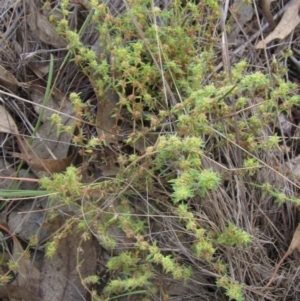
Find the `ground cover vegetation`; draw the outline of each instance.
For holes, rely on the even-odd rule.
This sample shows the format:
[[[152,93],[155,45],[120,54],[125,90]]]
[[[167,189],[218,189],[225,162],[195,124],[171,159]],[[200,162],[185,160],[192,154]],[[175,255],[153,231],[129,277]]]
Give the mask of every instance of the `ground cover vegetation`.
[[[261,49],[258,43],[275,29],[267,26],[268,10],[275,16],[287,2],[273,3],[246,1],[188,0],[153,1],[149,0],[103,1],[97,0],[6,1],[3,10],[0,69],[1,196],[1,259],[0,296],[29,300],[299,300],[298,256],[295,250],[299,248],[299,141],[299,88],[298,84],[299,28],[285,39],[273,41]]]

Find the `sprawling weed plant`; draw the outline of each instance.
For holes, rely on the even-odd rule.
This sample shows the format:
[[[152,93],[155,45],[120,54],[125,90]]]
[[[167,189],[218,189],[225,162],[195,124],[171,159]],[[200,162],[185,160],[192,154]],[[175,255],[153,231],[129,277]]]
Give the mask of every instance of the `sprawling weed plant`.
[[[90,10],[85,26],[95,23],[99,36],[99,52],[82,42],[81,35],[69,26],[70,4],[68,0],[62,0],[59,8],[60,18],[54,13],[49,17],[59,33],[69,42],[68,48],[75,62],[89,79],[95,91],[99,104],[109,102],[106,92],[111,89],[117,93],[120,101],[111,113],[116,120],[115,128],[111,130],[119,137],[114,146],[118,151],[116,161],[120,170],[115,177],[89,183],[82,182],[79,169],[70,167],[65,174],[43,179],[41,186],[51,192],[56,191],[55,200],[78,208],[77,224],[80,229],[93,234],[102,246],[112,254],[106,265],[110,276],[105,289],[98,294],[92,293],[94,300],[110,300],[119,296],[139,295],[139,300],[168,300],[172,292],[168,290],[167,281],[169,277],[188,286],[190,281],[197,281],[197,271],[204,269],[214,278],[216,286],[231,300],[243,300],[243,283],[237,283],[231,276],[226,263],[220,254],[226,248],[244,250],[251,246],[252,236],[242,229],[243,225],[234,218],[223,221],[210,221],[201,218],[205,202],[213,196],[216,203],[231,180],[235,178],[264,192],[273,193],[280,203],[291,199],[268,183],[256,183],[255,177],[265,165],[262,154],[279,147],[280,139],[270,127],[275,126],[279,112],[289,112],[292,106],[299,103],[295,85],[282,80],[283,71],[278,67],[273,75],[251,71],[245,59],[232,66],[230,79],[226,73],[214,71],[220,55],[220,33],[217,25],[220,18],[220,8],[218,0],[188,1],[174,0],[167,9],[161,9],[148,0],[127,0],[125,12],[114,15],[103,1],[89,0]],[[85,150],[83,155],[92,157],[98,148],[114,148],[105,143],[105,133],[101,139],[86,136],[82,130],[79,139],[76,135],[74,142]],[[85,105],[80,104],[80,95],[72,94],[72,99],[76,116],[85,117],[87,113]],[[164,231],[169,233],[169,241],[164,245],[163,240]],[[129,129],[125,134],[122,128],[125,123]],[[51,245],[50,251],[55,253],[55,246]],[[142,147],[136,144],[142,140]],[[232,202],[237,201],[232,194]]]

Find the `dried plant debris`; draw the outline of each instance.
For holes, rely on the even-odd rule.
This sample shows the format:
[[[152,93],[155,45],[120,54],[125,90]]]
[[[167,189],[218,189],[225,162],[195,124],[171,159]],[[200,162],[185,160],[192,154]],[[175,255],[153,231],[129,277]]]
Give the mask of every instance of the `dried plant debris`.
[[[40,243],[50,236],[48,232],[48,228],[44,223],[43,225],[46,215],[46,210],[47,200],[42,201],[34,202],[29,202],[17,207],[8,214],[8,224],[10,231],[14,233],[18,237],[25,241],[29,242],[32,237],[37,237],[36,242]]]
[[[16,300],[35,301],[43,301],[38,295],[32,292],[26,288],[14,285],[8,284],[7,285],[0,287],[0,297],[3,298],[9,298],[9,300]]]
[[[255,48],[257,49],[261,49],[265,48],[267,44],[275,39],[283,39],[289,35],[295,28],[295,27],[299,25],[300,21],[299,11],[300,7],[300,1],[298,0],[291,0],[290,4],[285,11],[283,16],[276,28],[264,39],[258,43],[257,44]]]
[[[98,106],[96,120],[96,129],[99,137],[104,137],[107,145],[111,143],[117,143],[117,134],[119,133],[114,133],[117,126],[116,122],[116,118],[112,116],[113,111],[116,107],[119,100],[118,94],[111,90],[107,92],[106,91],[104,99],[98,100]]]
[[[10,114],[3,105],[0,105],[0,132],[14,134],[18,135],[19,133],[17,126],[14,120],[11,116]]]
[[[32,169],[32,170],[37,176],[39,178],[61,172],[66,170],[66,169],[72,162],[73,161],[76,154],[75,151],[72,154],[65,158],[61,159],[42,159],[34,155],[30,155],[25,153],[7,152],[14,157],[18,158],[26,162]]]
[[[40,13],[35,4],[34,1],[30,0],[26,0],[25,2],[27,5],[28,11],[29,13],[26,20],[29,27],[33,34],[37,35],[38,39],[47,44],[49,44],[57,48],[63,48],[67,46],[66,40],[65,42],[62,37],[59,36],[51,24],[48,20],[44,15]]]
[[[271,2],[277,1],[275,0],[262,0],[262,8],[263,14],[265,18],[268,22],[269,25],[273,30],[276,26],[273,16],[271,12]]]
[[[11,255],[11,260],[16,264],[17,268],[17,273],[15,279],[10,283],[13,285],[17,285],[17,286],[26,288],[32,292],[38,295],[39,289],[40,271],[34,266],[28,253],[26,253],[17,237],[8,229],[2,225],[0,225],[0,229],[8,234],[12,239],[13,243],[13,247]]]
[[[18,273],[17,278],[11,283],[17,285],[21,287],[25,287],[29,289],[30,291],[36,293],[38,295],[39,291],[40,271],[38,270],[32,262],[30,257],[26,257],[26,253],[22,246],[21,245],[18,239],[15,237],[13,241],[14,246],[13,247],[13,260],[18,263]]]
[[[246,1],[240,0],[235,0],[231,8],[233,17],[232,21],[231,30],[228,36],[228,42],[230,43],[234,43],[236,38],[238,34],[244,27],[246,23],[252,19],[253,15],[253,6],[249,3],[244,2]]]
[[[268,286],[278,282],[281,264],[295,249],[299,249],[298,226],[288,250],[280,260],[274,259],[270,247],[275,236],[279,251],[298,219],[296,206],[289,203],[279,207],[274,196],[295,196],[298,192],[300,169],[298,153],[292,153],[292,146],[277,145],[270,151],[265,151],[263,144],[278,130],[280,142],[284,139],[296,141],[295,124],[288,109],[278,111],[277,117],[270,112],[271,124],[261,129],[255,118],[268,104],[268,97],[274,97],[278,78],[274,75],[274,92],[263,87],[248,94],[246,81],[241,94],[236,84],[232,98],[237,100],[237,111],[232,110],[232,106],[221,98],[215,103],[215,84],[222,90],[225,76],[214,64],[222,61],[219,37],[219,18],[212,27],[206,15],[215,8],[203,5],[203,1],[182,1],[179,11],[173,9],[178,1],[166,0],[149,1],[150,10],[136,18],[130,14],[130,1],[100,1],[110,25],[105,29],[112,32],[107,49],[100,42],[98,25],[93,22],[90,0],[69,0],[72,11],[66,18],[71,29],[82,33],[79,38],[82,48],[75,50],[56,32],[48,17],[59,19],[63,14],[58,1],[45,2],[32,0],[18,1],[2,0],[0,32],[0,92],[10,94],[0,102],[0,135],[3,158],[0,162],[1,175],[8,178],[0,182],[0,189],[21,189],[11,178],[19,175],[27,176],[24,170],[17,173],[17,162],[24,160],[37,177],[50,176],[50,181],[76,161],[75,156],[80,155],[78,187],[86,189],[86,197],[74,199],[70,206],[69,192],[61,199],[51,199],[51,205],[34,205],[36,200],[5,199],[8,209],[1,213],[2,232],[12,237],[12,248],[0,253],[7,266],[8,260],[17,263],[16,279],[4,287],[0,287],[0,297],[38,301],[57,300],[90,300],[87,276],[98,275],[97,264],[101,261],[103,275],[94,287],[102,299],[111,280],[124,280],[130,273],[117,270],[107,271],[108,262],[129,253],[155,275],[148,281],[160,283],[148,290],[148,286],[141,287],[141,291],[147,291],[148,299],[193,300],[225,300],[230,299],[216,283],[219,278],[215,268],[224,269],[231,281],[240,281],[245,300],[282,300],[282,291],[272,290]],[[226,18],[226,28],[230,28],[229,37],[230,49],[228,60],[234,78],[242,67],[245,77],[254,70],[265,71],[267,58],[260,52],[253,52],[252,42],[261,35],[258,17],[265,18],[273,32],[255,47],[260,50],[275,39],[285,39],[299,24],[299,1],[292,0],[277,28],[270,7],[276,8],[273,0],[259,2],[257,16],[254,2],[235,0],[230,2]],[[160,74],[146,83],[146,87],[164,94],[164,89],[168,90],[165,97],[153,97],[156,107],[144,106],[143,91],[135,90],[139,97],[130,99],[133,104],[140,104],[141,116],[134,117],[126,103],[127,97],[132,93],[131,78],[118,73],[123,68],[116,68],[114,58],[109,52],[120,44],[128,51],[135,45],[135,40],[141,38],[141,47],[148,46],[148,33],[143,31],[155,19],[158,26],[149,27],[150,34],[157,34],[158,47],[151,54],[143,52],[135,67],[137,71],[144,62],[150,70],[154,59]],[[190,170],[199,176],[199,187],[218,174],[218,189],[186,199],[176,208],[172,202],[170,180],[186,174],[190,180]],[[217,236],[229,220],[242,228],[253,237],[253,242],[245,249],[224,245],[218,246]],[[179,279],[173,280],[160,264],[153,263],[147,250],[138,249],[137,236],[145,247],[159,248],[156,259],[163,258],[172,267],[175,263],[192,267],[194,273],[185,284]],[[107,86],[102,73],[91,72],[89,64],[75,64],[81,51],[94,50],[97,64],[103,60],[114,67],[111,85]],[[190,22],[198,26],[187,34],[194,34],[190,49],[199,42],[201,51],[189,52],[188,46],[182,48],[187,53],[198,53],[193,63],[180,64],[181,59],[173,56],[184,37],[181,30]],[[240,147],[246,162],[249,153],[244,152],[251,144],[258,145],[252,152],[266,164],[258,169],[236,168],[234,147]],[[71,92],[79,93],[82,101],[91,101],[93,113],[80,122],[69,98]],[[191,154],[187,146],[183,152],[178,150],[182,141],[196,131],[198,119],[211,119],[211,124],[205,124],[196,140],[203,140],[203,146],[197,145]],[[129,23],[135,21],[139,30],[118,33],[117,25],[122,24],[122,18],[116,19],[121,12]],[[230,125],[235,116],[243,129],[239,144],[230,144],[236,138]],[[166,156],[160,158],[159,137],[175,136],[172,145],[165,141]],[[80,128],[84,142],[76,149],[71,148],[73,132]],[[285,300],[299,300],[300,294],[296,285],[290,285]],[[207,86],[208,96],[197,96],[195,100],[190,99],[190,92]],[[111,296],[119,300],[141,300],[140,295],[127,292],[122,296]],[[203,246],[208,255],[213,247],[218,250],[207,262],[198,254]],[[55,237],[57,250],[49,257],[52,237]],[[90,148],[82,145],[92,136],[96,145]],[[45,100],[47,81],[52,83],[50,97]],[[262,185],[275,187],[278,191],[267,191],[261,194]],[[231,63],[244,57],[247,63],[237,67]],[[170,34],[177,23],[181,25],[175,38]],[[195,104],[199,107],[199,114],[189,115]],[[286,99],[281,99],[269,104],[273,109]],[[42,253],[43,262],[29,255]],[[87,19],[92,22],[81,32],[81,27]],[[192,88],[188,83],[196,76],[198,81]],[[49,67],[50,53],[54,58],[54,68]],[[176,17],[171,24],[168,15],[176,12]],[[214,104],[206,110],[201,111],[206,102]],[[61,128],[53,120],[53,114],[57,114]],[[163,37],[166,23],[168,28],[168,40]],[[253,129],[260,131],[259,136],[250,136]],[[206,64],[210,66],[209,79],[205,74]],[[226,114],[216,121],[213,115],[223,114],[226,109]],[[178,215],[179,209],[183,211],[189,210],[184,217]],[[189,18],[199,10],[197,21]],[[281,55],[276,48],[272,53],[276,58]],[[124,89],[117,84],[120,79],[124,79]],[[182,81],[177,80],[177,74],[185,74]],[[276,1],[277,8],[288,1]],[[130,224],[133,220],[136,228],[130,230]],[[99,97],[99,83],[104,83]],[[221,11],[218,3],[215,16]],[[296,273],[292,281],[299,281]],[[42,123],[35,128],[38,118]],[[214,47],[218,52],[209,52]],[[37,245],[31,244],[34,237]],[[21,101],[27,98],[31,103]],[[126,40],[124,34],[132,38]],[[243,45],[234,49],[242,41]],[[262,283],[267,283],[264,291]],[[163,16],[155,18],[156,13]],[[184,129],[177,133],[179,127]]]
[[[85,278],[90,275],[94,275],[96,271],[96,253],[92,239],[85,240],[76,230],[75,224],[66,235],[60,240],[55,253],[52,258],[45,257],[41,273],[40,290],[43,301],[51,301],[55,300],[59,301],[86,300],[86,291],[82,283]],[[58,225],[63,225],[63,219],[58,217]]]
[[[0,65],[0,82],[3,84],[7,85],[12,88],[15,88],[19,86],[22,87],[27,87],[30,85],[26,83],[20,83],[11,72],[7,71],[4,67]]]
[[[281,265],[285,259],[293,253],[293,251],[297,249],[299,253],[300,251],[300,224],[299,224],[296,229],[293,236],[292,240],[288,249],[279,262],[276,266],[271,278],[268,283],[264,286],[264,289],[268,288],[272,283]]]
[[[73,107],[68,97],[63,93],[57,89],[52,89],[52,92],[44,105],[43,104],[45,92],[45,88],[41,85],[34,85],[31,91],[31,98],[34,103],[34,108],[36,112],[43,121],[36,134],[38,139],[34,139],[32,146],[36,156],[46,159],[54,159],[54,157],[61,159],[67,156],[68,151],[74,129],[73,111]],[[55,114],[59,120],[59,124],[64,128],[68,127],[72,130],[68,132],[58,128],[58,124],[54,123],[50,117]]]

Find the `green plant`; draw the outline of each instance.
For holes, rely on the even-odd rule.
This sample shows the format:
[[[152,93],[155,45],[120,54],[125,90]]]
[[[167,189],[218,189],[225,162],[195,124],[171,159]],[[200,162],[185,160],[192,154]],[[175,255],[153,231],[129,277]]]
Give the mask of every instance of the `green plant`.
[[[231,67],[231,78],[224,72],[216,72],[219,37],[214,28],[220,17],[219,1],[209,0],[197,4],[193,1],[173,1],[167,10],[161,10],[148,0],[127,1],[127,11],[114,16],[105,2],[93,0],[89,2],[90,10],[80,30],[73,29],[69,23],[70,13],[70,2],[65,0],[59,4],[60,18],[54,13],[49,17],[59,34],[68,41],[68,59],[75,63],[91,83],[98,101],[98,110],[104,109],[109,101],[108,92],[113,91],[119,98],[109,117],[115,120],[114,127],[102,129],[104,134],[98,137],[88,134],[94,117],[79,93],[71,93],[70,98],[76,120],[77,133],[73,135],[72,143],[79,147],[82,160],[87,166],[98,160],[106,166],[118,165],[118,172],[113,176],[104,176],[98,180],[83,182],[83,168],[71,166],[63,173],[41,179],[40,186],[53,197],[50,206],[55,202],[56,207],[68,205],[76,211],[76,216],[66,222],[65,226],[47,245],[47,254],[50,258],[57,250],[57,245],[73,222],[87,237],[91,233],[110,255],[106,265],[109,281],[99,295],[93,294],[94,300],[111,300],[123,296],[138,295],[141,301],[162,296],[167,301],[172,292],[168,290],[167,277],[186,286],[195,279],[196,272],[207,269],[207,275],[214,276],[216,286],[221,287],[230,300],[242,301],[244,283],[236,283],[229,273],[224,246],[235,248],[242,252],[250,248],[253,241],[249,234],[235,225],[247,226],[244,220],[237,219],[232,208],[244,200],[254,186],[262,199],[270,195],[280,204],[287,202],[299,203],[298,198],[289,196],[268,183],[258,184],[258,175],[263,168],[270,168],[269,163],[264,161],[264,151],[278,149],[282,140],[276,132],[266,138],[266,129],[277,124],[278,112],[289,112],[300,100],[297,87],[281,78],[282,69],[271,75],[260,71],[252,72],[246,60],[241,60]],[[83,36],[86,28],[92,25],[98,30],[100,52],[83,43]],[[72,132],[73,128],[64,126],[59,116],[53,113],[51,120],[59,132]],[[229,201],[224,213],[209,212],[210,207],[217,212],[219,203]],[[86,283],[95,283],[99,280],[94,274],[85,279]],[[116,136],[111,145],[106,138],[107,132]],[[166,232],[168,244],[159,236]],[[217,215],[227,217],[219,223]],[[3,196],[10,196],[7,191],[2,191]],[[105,151],[113,158],[105,158]]]
[[[229,298],[229,300],[243,301],[244,300],[242,290],[242,285],[236,283],[230,282],[227,276],[223,276],[222,278],[217,281],[217,285],[223,288],[225,288],[226,294]]]
[[[228,245],[229,246],[236,246],[240,248],[242,248],[248,245],[252,240],[248,233],[240,229],[230,222],[229,225],[224,229],[222,234],[219,235],[218,240],[219,243]]]

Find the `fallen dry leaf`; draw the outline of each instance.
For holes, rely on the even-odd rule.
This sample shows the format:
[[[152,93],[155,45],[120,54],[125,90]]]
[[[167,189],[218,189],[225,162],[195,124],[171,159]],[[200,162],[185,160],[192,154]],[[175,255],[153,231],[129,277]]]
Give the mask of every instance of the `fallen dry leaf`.
[[[47,199],[33,202],[27,202],[19,206],[13,210],[8,214],[8,224],[10,231],[14,233],[19,238],[25,241],[29,241],[31,236],[37,235],[39,243],[44,240],[48,237],[48,228],[43,224],[45,217],[45,213],[42,209],[46,208],[47,203]]]
[[[62,119],[64,125],[66,120],[64,118],[68,119],[72,119],[73,111],[73,106],[66,95],[57,88],[52,88],[51,93],[42,117],[42,121],[45,122],[52,116],[54,110],[58,113],[56,114],[64,113],[60,115]],[[46,88],[42,80],[37,80],[31,87],[33,88],[29,91],[30,93],[30,97],[33,102],[33,106],[36,113],[40,114],[43,109],[42,106],[44,98],[46,92]],[[47,108],[53,109],[48,111]]]
[[[25,288],[18,286],[8,284],[0,288],[0,298],[10,298],[10,300],[12,300],[11,298],[14,298],[19,300],[32,301],[43,301],[42,299],[32,292]]]
[[[43,124],[38,132],[41,139],[36,139],[31,147],[31,154],[29,154],[23,144],[26,140],[21,140],[16,123],[15,122],[7,110],[2,106],[0,106],[0,132],[16,134],[21,151],[25,153],[7,152],[7,153],[26,162],[27,164],[31,166],[33,171],[38,177],[42,177],[43,175],[47,175],[64,171],[72,162],[76,154],[74,152],[67,157],[65,157],[68,151],[71,137],[68,133],[63,133],[60,138],[54,139],[56,136],[55,129],[52,128],[52,132],[49,134],[48,128],[51,128],[47,122]],[[45,159],[41,157],[49,154],[45,146],[47,143],[55,156],[63,159]],[[65,117],[64,121],[69,122],[72,118]],[[46,139],[51,133],[51,139]],[[66,142],[64,143],[58,144],[58,142]],[[42,132],[46,130],[46,134]],[[60,140],[65,138],[65,141]]]
[[[40,273],[36,267],[32,264],[30,257],[25,256],[24,250],[19,241],[14,235],[13,237],[13,251],[12,256],[15,262],[17,262],[18,269],[18,273],[17,277],[13,282],[13,284],[16,284],[21,287],[25,287],[32,292],[37,293],[39,292]]]
[[[0,81],[1,81],[5,84],[9,86],[14,87],[21,86],[26,87],[29,85],[25,83],[20,83],[11,72],[7,71],[4,67],[0,65]]]
[[[19,132],[17,126],[15,122],[7,110],[1,105],[0,106],[0,132],[8,133],[13,134],[19,134]]]
[[[10,152],[6,152],[16,158],[18,158],[24,161],[31,167],[33,172],[40,178],[43,176],[47,176],[51,175],[55,173],[59,173],[65,171],[68,166],[70,165],[74,158],[76,154],[75,152],[63,159],[43,159],[22,153]]]
[[[90,275],[95,275],[96,269],[96,254],[92,240],[82,241],[80,233],[76,232],[75,224],[65,238],[60,240],[56,252],[52,258],[45,257],[44,260],[41,275],[40,290],[43,301],[80,301],[85,300],[85,295],[86,293],[83,285],[82,285],[80,277],[76,269],[76,268],[80,262],[80,271],[82,279]],[[59,217],[60,221],[58,224],[63,225],[63,219]],[[78,261],[77,260],[78,250],[80,249]]]
[[[300,22],[300,18],[298,13],[300,5],[300,0],[291,0],[290,4],[285,11],[283,16],[280,22],[271,34],[257,44],[255,48],[258,49],[263,49],[267,44],[268,43],[275,39],[283,39],[291,33]]]
[[[25,150],[21,148],[22,153],[26,156],[15,155],[26,162],[31,166],[34,173],[40,177],[46,173],[48,174],[60,172],[66,169],[74,158],[76,153],[67,157],[69,150],[72,137],[73,135],[64,131],[58,135],[57,132],[57,126],[51,124],[50,118],[55,110],[60,117],[63,125],[72,129],[74,128],[73,117],[73,107],[69,99],[59,90],[54,88],[49,99],[42,116],[42,123],[37,132],[37,138],[34,139],[32,145]],[[40,80],[38,83],[32,86],[31,94],[31,98],[34,103],[42,105],[45,93],[45,88]],[[34,108],[38,115],[42,114],[40,106],[36,105]],[[49,108],[53,110],[48,110]]]
[[[114,128],[117,124],[116,118],[112,117],[112,110],[116,108],[119,101],[119,97],[115,90],[110,89],[105,92],[105,95],[101,100],[97,95],[98,105],[96,117],[96,129],[98,136],[104,137],[102,136],[105,135],[105,140],[108,145],[117,141],[114,132]],[[100,36],[92,46],[92,50],[97,54],[95,55],[99,58],[104,54],[109,64],[111,64],[112,58],[110,54],[105,54],[105,47],[102,47],[100,40]],[[97,80],[99,76],[95,77],[94,75],[90,75],[89,78],[91,84],[96,92],[97,89]]]
[[[29,68],[33,71],[35,75],[41,79],[43,79],[49,72],[49,64],[43,64],[39,62],[40,63],[35,63],[29,64]]]
[[[234,14],[234,18],[232,18],[232,20],[230,24],[231,31],[228,36],[228,41],[233,42],[233,44],[236,38],[236,37],[245,23],[251,20],[253,15],[253,6],[250,4],[242,0],[235,0],[232,6],[231,13]]]
[[[38,270],[34,265],[32,265],[30,257],[27,257],[25,252],[19,241],[15,235],[8,229],[2,225],[0,225],[0,229],[4,231],[9,234],[13,241],[13,248],[11,256],[13,261],[17,263],[17,270],[18,272],[16,278],[12,283],[13,285],[17,285],[21,287],[25,287],[29,290],[34,293],[38,293],[39,289],[40,272]]]
[[[45,160],[42,169],[49,170],[53,172],[61,172],[57,170],[65,169],[69,164],[72,161],[71,154],[68,158],[67,156],[69,152],[71,139],[71,135],[65,132],[64,132],[57,136],[56,131],[56,127],[51,127],[50,121],[44,123],[39,129],[37,133],[39,137],[35,139],[30,147],[28,147],[28,152],[31,156],[31,158],[40,158],[39,162],[35,162],[35,160],[28,162],[31,165],[37,163],[38,165],[36,166],[39,170],[40,160]],[[63,163],[62,167],[58,166]],[[23,149],[20,150],[24,153]],[[75,153],[72,154],[75,156]]]
[[[34,156],[44,159],[61,159],[66,157],[68,153],[72,136],[72,135],[66,132],[63,132],[57,135],[57,127],[51,123],[49,119],[54,112],[47,109],[49,108],[55,110],[60,117],[63,125],[74,128],[72,116],[73,114],[73,107],[70,101],[62,92],[57,89],[53,89],[52,93],[48,101],[47,106],[44,111],[42,117],[43,124],[39,128],[37,135],[38,139],[34,139],[31,147],[34,151]],[[45,93],[45,87],[42,86],[42,82],[39,82],[40,84],[33,85],[31,92],[31,98],[34,103],[42,105]],[[34,106],[35,111],[40,115],[41,113],[41,106]],[[29,154],[33,155],[33,152]]]
[[[29,14],[27,18],[27,23],[30,29],[33,33],[33,34],[37,35],[40,40],[45,43],[53,46],[56,48],[63,48],[67,46],[67,42],[61,37],[59,36],[55,30],[52,25],[43,14],[40,13],[40,12],[35,5],[34,1],[30,0],[26,0],[26,3],[28,7],[28,10]]]
[[[101,136],[105,135],[105,139],[107,144],[109,145],[111,143],[116,142],[115,136],[113,133],[113,129],[116,125],[116,120],[112,115],[112,110],[116,108],[119,98],[116,92],[112,90],[108,90],[105,95],[105,99],[101,100],[98,100],[98,106],[96,118],[96,129],[99,136]]]
[[[25,161],[29,165],[31,166],[33,171],[39,178],[45,175],[62,172],[70,165],[76,154],[73,152],[70,156],[66,157],[69,150],[69,144],[71,139],[71,135],[65,132],[57,137],[56,128],[51,126],[51,122],[47,119],[52,115],[46,109],[44,115],[45,121],[39,129],[38,134],[40,139],[35,139],[32,145],[27,151],[23,144],[24,144],[25,140],[21,140],[16,123],[15,122],[7,110],[2,106],[0,106],[0,132],[15,134],[17,137],[20,149],[23,153],[8,153],[15,157]],[[49,107],[56,109],[58,113],[62,111],[68,116],[62,115],[62,123],[67,126],[72,124],[72,118],[67,115],[72,113],[72,105],[64,96],[61,92],[55,89],[52,97],[49,102]],[[35,100],[38,104],[43,101],[36,96],[38,95],[42,96],[39,89],[34,89]],[[57,159],[49,159],[53,154]]]

